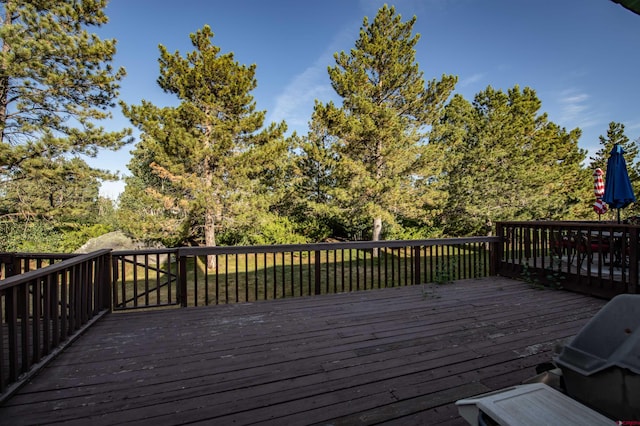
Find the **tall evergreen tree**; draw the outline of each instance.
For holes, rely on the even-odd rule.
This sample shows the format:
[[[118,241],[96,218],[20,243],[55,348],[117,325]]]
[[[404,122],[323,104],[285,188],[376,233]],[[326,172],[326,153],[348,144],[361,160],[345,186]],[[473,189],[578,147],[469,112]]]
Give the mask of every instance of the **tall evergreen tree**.
[[[415,48],[420,36],[412,34],[416,17],[404,22],[394,8],[384,5],[371,23],[365,16],[356,45],[348,54],[344,52],[335,54],[336,66],[328,68],[333,89],[343,100],[342,106],[315,104],[314,119],[321,123],[336,140],[332,147],[338,157],[336,202],[340,203],[346,217],[372,220],[372,241],[381,237],[383,223],[395,224],[401,216],[416,217],[422,215],[423,195],[417,188],[426,175],[424,167],[426,163],[425,152],[427,129],[438,117],[457,80],[454,76],[442,76],[441,81],[431,80],[426,84],[415,58]]]
[[[132,152],[132,157],[128,165],[131,176],[125,177],[125,189],[118,199],[118,206],[117,215],[119,227],[128,234],[141,241],[159,241],[166,246],[173,247],[189,241],[197,240],[197,226],[193,228],[187,201],[182,198],[183,192],[166,176],[155,173],[153,167],[156,163],[156,154],[153,150],[156,145],[144,133],[141,140]]]
[[[614,146],[618,144],[624,149],[624,157],[627,164],[628,173],[636,196],[640,195],[640,158],[637,157],[640,152],[638,144],[638,140],[632,141],[626,136],[624,124],[616,122],[610,122],[607,131],[606,136],[600,135],[599,138],[600,147],[594,156],[589,157],[591,161],[590,165],[591,171],[600,168],[606,173],[607,161]],[[640,212],[640,208],[634,203],[630,210],[636,212]]]
[[[443,117],[434,130],[432,142],[442,154],[441,161],[440,179],[446,182],[447,197],[444,201],[442,214],[445,232],[450,235],[476,235],[487,232],[496,220],[508,220],[561,219],[584,214],[583,200],[588,199],[592,186],[589,172],[580,166],[587,153],[578,147],[580,132],[578,128],[569,132],[548,120],[547,114],[539,114],[541,103],[532,89],[521,90],[517,86],[505,93],[490,87],[476,95],[473,105],[459,95],[454,96]]]
[[[293,182],[294,190],[288,200],[291,210],[289,214],[294,220],[302,225],[305,235],[314,241],[318,241],[338,233],[333,227],[339,214],[333,201],[336,184],[336,157],[331,148],[335,138],[327,133],[326,128],[313,119],[310,124],[310,131],[305,137],[297,138],[297,151],[296,164]]]
[[[117,149],[127,142],[130,130],[107,132],[95,123],[108,117],[118,94],[118,83],[125,74],[124,69],[114,71],[110,64],[115,53],[116,40],[101,40],[97,35],[88,33],[87,28],[101,26],[108,20],[104,12],[107,0],[0,0],[0,29],[0,173],[7,179],[18,169],[25,171],[43,168],[67,154],[81,154],[95,156],[100,148]],[[105,178],[114,177],[103,172],[96,172],[96,177]]]
[[[600,147],[596,153],[590,157],[591,162],[590,165],[591,169],[600,168],[604,171],[611,151],[616,144],[620,144],[625,152],[624,156],[628,166],[635,164],[639,153],[639,149],[635,141],[630,141],[625,134],[625,128],[624,124],[616,122],[610,122],[607,131],[606,136],[600,135],[599,138]],[[630,167],[629,173],[635,173],[637,178],[637,171]]]
[[[97,207],[99,191],[99,182],[93,174],[91,169],[83,160],[76,158],[70,160],[60,159],[42,164],[46,167],[26,173],[17,170],[7,179],[0,182],[0,191],[3,195],[0,199],[0,214],[5,220],[11,218],[22,221],[36,219],[48,220],[53,226],[68,227],[81,224],[94,223],[97,219]]]
[[[95,227],[102,220],[100,209],[104,201],[99,198],[99,190],[100,184],[93,171],[82,159],[76,158],[68,159],[58,158],[47,162],[42,162],[43,168],[29,170],[13,169],[0,182],[0,241],[0,249],[15,251],[57,252],[74,251],[88,239],[101,233],[88,235],[87,231],[109,232],[108,226]]]
[[[144,152],[152,152],[153,162],[148,165],[160,179],[170,182],[171,192],[163,191],[161,187],[152,188],[162,196],[175,199],[170,205],[180,205],[186,212],[183,218],[199,218],[196,223],[202,225],[205,245],[216,246],[216,230],[223,229],[241,214],[264,209],[265,198],[256,196],[260,191],[259,185],[265,184],[276,172],[277,160],[287,156],[287,142],[283,136],[287,126],[283,123],[262,129],[265,113],[255,109],[255,103],[250,93],[256,86],[255,65],[243,66],[236,62],[232,53],[220,54],[220,48],[210,43],[214,33],[208,25],[190,36],[194,50],[184,57],[178,52],[170,53],[160,44],[160,76],[157,82],[165,92],[175,95],[181,102],[177,107],[158,107],[146,101],[137,106],[123,106],[124,113],[143,133]],[[211,258],[209,267],[215,266]]]

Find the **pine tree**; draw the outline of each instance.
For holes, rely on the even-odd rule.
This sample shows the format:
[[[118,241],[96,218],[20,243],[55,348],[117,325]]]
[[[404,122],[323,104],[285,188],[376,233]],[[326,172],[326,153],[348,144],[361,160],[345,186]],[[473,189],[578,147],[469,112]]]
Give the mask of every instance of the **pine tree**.
[[[632,141],[625,134],[625,128],[624,124],[610,121],[606,136],[600,135],[599,142],[601,146],[594,156],[590,157],[591,162],[590,167],[592,171],[599,167],[606,173],[607,161],[614,146],[618,144],[624,149],[624,156],[627,166],[628,173],[636,196],[640,193],[640,160],[638,156],[640,149],[638,145],[638,140]],[[628,209],[636,213],[640,212],[640,207],[635,203]]]
[[[128,165],[131,176],[125,177],[125,189],[118,199],[117,219],[119,228],[139,241],[159,242],[171,248],[197,239],[197,235],[192,223],[187,204],[183,199],[181,190],[165,176],[161,176],[155,173],[153,166],[156,160],[153,143],[144,134],[132,152],[132,157]]]
[[[336,200],[347,218],[366,218],[372,222],[371,240],[377,240],[381,237],[383,222],[393,226],[402,217],[419,218],[423,213],[423,195],[418,188],[429,173],[424,169],[427,159],[425,155],[427,128],[437,119],[457,80],[454,76],[442,76],[441,81],[431,80],[425,85],[423,74],[415,60],[415,48],[420,36],[411,34],[416,18],[404,22],[394,9],[384,5],[371,23],[365,16],[359,37],[349,54],[342,52],[335,54],[336,65],[328,69],[333,88],[342,99],[342,106],[315,104],[314,119],[321,123],[336,140],[332,147],[338,160]]]
[[[448,196],[443,202],[442,215],[445,232],[454,236],[483,234],[490,232],[492,223],[499,220],[563,219],[582,214],[592,186],[589,172],[580,166],[587,153],[578,147],[580,132],[578,128],[569,132],[548,120],[547,114],[539,114],[541,103],[532,89],[516,87],[505,93],[490,87],[476,95],[473,105],[457,94],[448,106],[442,120],[436,126],[432,142],[442,154],[442,167],[439,178],[444,182]]]
[[[97,121],[108,118],[118,94],[118,83],[125,75],[124,69],[113,70],[110,63],[115,53],[116,40],[101,40],[97,35],[88,33],[87,28],[103,25],[108,20],[103,10],[106,5],[106,0],[2,0],[0,36],[0,171],[6,178],[17,169],[26,171],[43,168],[67,154],[95,156],[100,148],[117,149],[127,142],[130,131],[108,132],[95,125]],[[96,172],[96,176],[103,178],[114,178],[103,172]]]
[[[273,124],[262,130],[265,112],[255,110],[255,103],[250,93],[256,86],[255,65],[245,66],[236,62],[232,53],[220,54],[221,49],[211,43],[213,33],[210,27],[206,26],[190,36],[194,50],[184,57],[178,52],[170,53],[160,44],[160,76],[157,82],[165,92],[175,95],[181,102],[177,107],[158,107],[146,101],[137,106],[122,105],[125,115],[142,131],[144,147],[141,152],[152,153],[153,161],[148,164],[158,180],[170,183],[168,192],[161,186],[147,188],[165,198],[165,205],[177,206],[185,212],[181,215],[191,227],[201,225],[204,236],[204,245],[216,246],[216,230],[224,229],[241,215],[265,210],[264,186],[278,173],[278,161],[287,155],[287,140],[283,137],[286,127],[284,123],[277,125]],[[211,257],[209,267],[215,266]]]
[[[48,163],[41,169],[32,171],[28,174],[15,172],[7,179],[0,182],[0,191],[3,195],[0,199],[0,217],[4,220],[20,221],[43,220],[49,222],[52,226],[67,227],[95,222],[97,218],[97,207],[99,188],[99,181],[94,177],[90,168],[83,160],[76,158],[71,160],[59,159]]]
[[[630,141],[625,134],[625,128],[624,124],[610,121],[606,136],[600,135],[599,138],[600,147],[594,156],[590,157],[591,162],[590,167],[592,170],[599,167],[606,172],[606,166],[610,153],[615,145],[618,144],[622,147],[625,153],[624,155],[629,171],[631,182],[640,180],[640,170],[636,161],[640,151],[636,141]]]
[[[325,128],[313,119],[310,123],[310,132],[304,137],[296,138],[297,154],[294,172],[289,180],[293,183],[293,191],[287,199],[289,207],[288,215],[302,227],[305,236],[314,241],[320,241],[336,234],[331,225],[336,222],[339,213],[333,200],[336,186],[336,158],[331,149],[334,137],[328,134]]]

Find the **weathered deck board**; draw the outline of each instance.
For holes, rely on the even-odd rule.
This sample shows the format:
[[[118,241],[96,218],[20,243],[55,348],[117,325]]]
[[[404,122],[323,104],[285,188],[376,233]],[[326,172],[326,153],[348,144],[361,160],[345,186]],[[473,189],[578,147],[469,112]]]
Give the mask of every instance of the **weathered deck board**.
[[[606,302],[569,292],[531,290],[525,283],[495,277],[489,279],[461,281],[443,286],[409,287],[235,305],[112,314],[101,320],[0,408],[0,424],[51,424],[104,425],[132,423],[152,426],[182,424],[378,424],[464,424],[453,404],[456,400],[514,384],[535,375],[535,365],[552,360],[554,346],[575,334]]]

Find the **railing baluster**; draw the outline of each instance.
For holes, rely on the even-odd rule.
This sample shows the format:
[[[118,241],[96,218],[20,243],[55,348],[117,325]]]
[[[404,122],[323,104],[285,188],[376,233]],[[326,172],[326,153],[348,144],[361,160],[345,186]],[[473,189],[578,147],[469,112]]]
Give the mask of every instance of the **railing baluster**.
[[[19,341],[18,324],[18,286],[14,286],[5,291],[6,313],[5,311],[8,331],[8,351],[9,369],[8,382],[15,382],[19,375],[19,349],[20,345]]]
[[[367,249],[363,250],[362,249],[363,259],[363,288],[364,290],[368,289],[367,272],[367,256],[368,250]]]
[[[40,328],[42,317],[42,284],[41,279],[35,279],[32,284],[31,312],[30,313],[31,318],[32,350],[30,364],[34,364],[40,361],[41,347],[41,326]]]
[[[206,272],[208,265],[208,256],[195,256],[193,259],[193,268],[192,272],[193,276],[193,306],[199,306],[199,293],[198,291],[199,287],[199,283],[198,264],[203,261],[204,268]]]
[[[272,256],[272,262],[273,266],[272,268],[273,276],[272,274],[273,283],[272,288],[273,286],[273,298],[274,300],[278,299],[277,294],[277,287],[278,289],[277,282],[277,253],[273,251]]]
[[[54,348],[58,345],[59,339],[58,329],[59,325],[59,308],[58,283],[60,279],[60,274],[59,273],[54,276],[49,276],[47,279],[47,292],[49,295],[49,302],[46,304],[48,308],[46,314],[48,324],[46,328],[48,335],[45,350],[46,354],[50,352],[51,348]],[[108,298],[111,295],[107,295]]]
[[[405,286],[409,285],[411,283],[409,271],[410,258],[411,257],[407,256],[407,252],[408,248],[405,246],[403,249],[404,254],[403,258],[404,272],[404,280]]]
[[[286,252],[282,251],[281,256],[282,286],[282,297],[284,298],[288,297],[286,295],[286,268],[285,253]]]
[[[259,272],[258,265],[258,254],[254,253],[252,257],[253,257],[254,261],[254,269],[253,273],[254,277],[254,289],[255,301],[259,300],[259,283],[258,270]]]
[[[239,300],[239,265],[238,254],[237,254],[235,255],[234,256],[234,262],[235,268],[234,266],[235,287],[235,302],[237,303]]]
[[[216,266],[215,271],[215,303],[217,306],[220,302],[219,297],[220,299],[220,272],[219,274],[220,266],[220,262],[219,255],[216,254],[215,257]]]
[[[224,265],[225,265],[224,274],[224,288],[225,286],[224,293],[225,291],[224,298],[224,303],[227,304],[229,303],[229,254],[225,254],[224,256],[225,260]]]
[[[249,300],[249,271],[248,267],[249,261],[249,254],[245,252],[244,257],[244,263],[245,267],[244,272],[244,278],[245,284],[244,282],[245,290],[245,301],[248,302]]]
[[[324,273],[325,290],[325,294],[336,294],[335,288],[332,284],[332,280],[331,278],[334,265],[332,264],[331,257],[333,250],[328,248],[328,249],[324,250],[325,255],[324,256],[325,261],[324,266],[325,275]]]
[[[29,288],[32,284],[32,281],[28,281],[19,287],[19,317],[20,323],[21,345],[21,365],[20,372],[23,373],[27,372],[30,366],[29,347],[30,334],[29,319]]]
[[[156,267],[155,272],[155,305],[160,305],[161,303],[161,299],[160,270],[161,265],[160,260],[160,255],[159,253],[155,253],[155,257],[154,259]]]

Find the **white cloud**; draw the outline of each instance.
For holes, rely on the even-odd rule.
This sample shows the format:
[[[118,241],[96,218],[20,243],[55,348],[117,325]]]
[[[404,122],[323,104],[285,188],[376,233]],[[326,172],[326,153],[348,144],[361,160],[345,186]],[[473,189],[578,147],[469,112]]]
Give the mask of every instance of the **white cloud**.
[[[459,83],[460,88],[461,87],[466,87],[472,85],[481,81],[485,78],[485,73],[477,73],[468,77],[462,78]]]
[[[590,97],[587,93],[580,92],[574,89],[568,89],[559,93],[559,97],[557,101],[560,107],[560,124],[569,127],[578,127],[582,128],[595,126],[601,122],[598,116],[589,103]]]
[[[307,124],[310,119],[315,99],[326,97],[332,91],[326,70],[327,64],[321,67],[317,63],[302,72],[293,79],[276,99],[274,107],[267,122],[278,122],[285,120],[291,130],[296,130],[301,131]]]
[[[352,48],[357,38],[360,23],[356,25],[346,25],[344,30],[336,34],[322,54],[315,60],[313,64],[299,74],[295,76],[276,99],[275,104],[266,121],[271,122],[279,122],[285,119],[290,131],[296,130],[300,133],[306,133],[316,99],[324,102],[335,100],[337,96],[333,89],[326,69],[336,63],[333,57],[335,52],[348,51]]]

